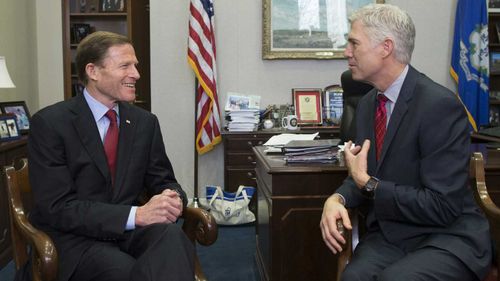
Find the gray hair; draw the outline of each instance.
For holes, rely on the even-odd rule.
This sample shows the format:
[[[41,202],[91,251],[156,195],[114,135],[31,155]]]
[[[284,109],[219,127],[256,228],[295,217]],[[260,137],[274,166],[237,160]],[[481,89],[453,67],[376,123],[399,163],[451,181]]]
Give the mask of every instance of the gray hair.
[[[396,6],[388,4],[371,4],[361,8],[353,13],[349,19],[351,24],[358,20],[366,29],[366,34],[374,44],[382,43],[386,38],[390,38],[394,41],[395,59],[401,63],[406,64],[410,63],[411,58],[415,43],[415,37],[416,33],[414,24],[408,13]]]

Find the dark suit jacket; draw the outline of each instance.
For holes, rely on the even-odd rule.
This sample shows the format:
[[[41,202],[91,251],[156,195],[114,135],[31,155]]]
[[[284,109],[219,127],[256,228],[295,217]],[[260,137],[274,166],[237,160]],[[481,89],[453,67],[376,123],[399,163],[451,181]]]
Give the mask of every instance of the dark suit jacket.
[[[404,248],[415,248],[427,246],[434,246],[449,251],[461,259],[481,280],[488,270],[491,259],[491,249],[488,223],[476,205],[468,185],[470,146],[469,124],[463,107],[454,93],[436,83],[410,66],[409,70],[390,118],[382,150],[381,158],[377,164],[375,153],[374,120],[376,104],[376,89],[372,91],[362,98],[357,109],[357,144],[362,144],[364,139],[372,140],[368,158],[368,174],[381,179],[372,201],[363,196],[350,177],[337,191],[344,196],[348,207],[367,205],[367,231],[381,231],[387,240]]]
[[[34,197],[35,205],[32,215],[32,222],[45,231],[54,240],[59,257],[59,280],[67,280],[75,268],[83,252],[96,240],[117,240],[124,234],[127,219],[132,205],[137,205],[140,194],[145,190],[150,194],[158,194],[166,188],[178,190],[182,195],[185,206],[187,202],[186,196],[177,182],[170,162],[166,154],[158,121],[155,115],[127,103],[119,103],[120,124],[115,185],[112,186],[110,173],[107,164],[102,141],[90,109],[82,94],[70,100],[58,103],[41,110],[33,116],[28,146],[29,150],[30,180]]]

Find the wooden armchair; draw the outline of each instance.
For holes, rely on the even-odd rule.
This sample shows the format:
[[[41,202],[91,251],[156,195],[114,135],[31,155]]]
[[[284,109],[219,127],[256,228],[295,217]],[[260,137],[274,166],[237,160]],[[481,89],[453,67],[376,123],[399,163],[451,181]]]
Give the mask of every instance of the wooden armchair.
[[[484,161],[481,152],[474,152],[471,158],[470,165],[470,182],[476,201],[485,214],[489,222],[495,251],[494,256],[494,262],[488,276],[482,281],[500,281],[500,277],[498,273],[498,268],[500,268],[500,210],[491,199],[488,193],[485,178]],[[353,234],[345,229],[341,220],[337,220],[337,226],[347,242],[344,246],[343,251],[338,255],[337,268],[337,280],[340,280],[340,277],[351,257],[353,248],[352,239]],[[354,217],[356,214],[355,210],[350,210],[350,216],[353,227],[353,231],[357,230],[356,222],[358,221],[357,217]]]
[[[492,200],[489,195],[486,185],[484,164],[483,155],[479,152],[474,152],[471,158],[470,165],[470,181],[476,201],[483,211],[489,221],[492,240],[495,252],[494,253],[494,262],[488,276],[484,281],[493,281],[495,280],[500,281],[500,277],[498,273],[498,268],[500,268],[500,209]]]
[[[32,205],[32,200],[31,189],[28,176],[28,161],[24,158],[14,163],[14,166],[6,166],[3,168],[9,204],[11,231],[11,236],[13,247],[13,253],[16,269],[17,270],[29,260],[29,256],[28,246],[31,246],[32,275],[34,281],[46,281],[55,280],[57,275],[58,257],[56,249],[51,239],[43,232],[33,227],[28,218],[29,211]],[[207,246],[212,244],[216,241],[218,232],[215,220],[209,213],[202,209],[188,207],[184,211],[182,216],[184,220],[182,228],[193,243],[197,242],[203,245]],[[195,280],[199,281],[206,280],[201,268],[198,258],[196,256],[195,263]]]

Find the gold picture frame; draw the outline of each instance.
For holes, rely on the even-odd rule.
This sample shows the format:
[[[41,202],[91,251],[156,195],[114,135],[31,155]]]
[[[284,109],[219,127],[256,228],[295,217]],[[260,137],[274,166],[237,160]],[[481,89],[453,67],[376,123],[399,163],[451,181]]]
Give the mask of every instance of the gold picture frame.
[[[349,29],[349,25],[347,21],[348,16],[355,10],[364,5],[374,3],[384,3],[384,0],[345,0],[346,10],[345,19],[342,23],[343,28],[333,27],[329,30],[324,30],[324,26],[334,26],[335,23],[328,23],[327,18],[335,19],[340,17],[334,16],[327,17],[327,12],[329,14],[336,11],[327,8],[325,2],[317,0],[263,0],[263,21],[262,58],[267,60],[280,59],[344,59],[343,53],[347,43],[345,39]],[[312,7],[313,11],[318,11],[318,17],[313,17],[299,16],[302,14],[306,14]],[[302,11],[300,7],[305,7]]]

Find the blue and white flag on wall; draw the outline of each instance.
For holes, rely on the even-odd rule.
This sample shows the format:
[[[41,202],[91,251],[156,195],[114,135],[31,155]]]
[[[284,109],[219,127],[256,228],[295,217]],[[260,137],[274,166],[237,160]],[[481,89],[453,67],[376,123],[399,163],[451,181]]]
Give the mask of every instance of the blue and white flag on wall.
[[[489,62],[488,39],[488,26],[486,1],[482,0],[458,0],[455,21],[454,37],[450,71],[451,75],[458,85],[458,94],[467,111],[470,123],[476,132],[479,126],[488,124],[489,112]]]

